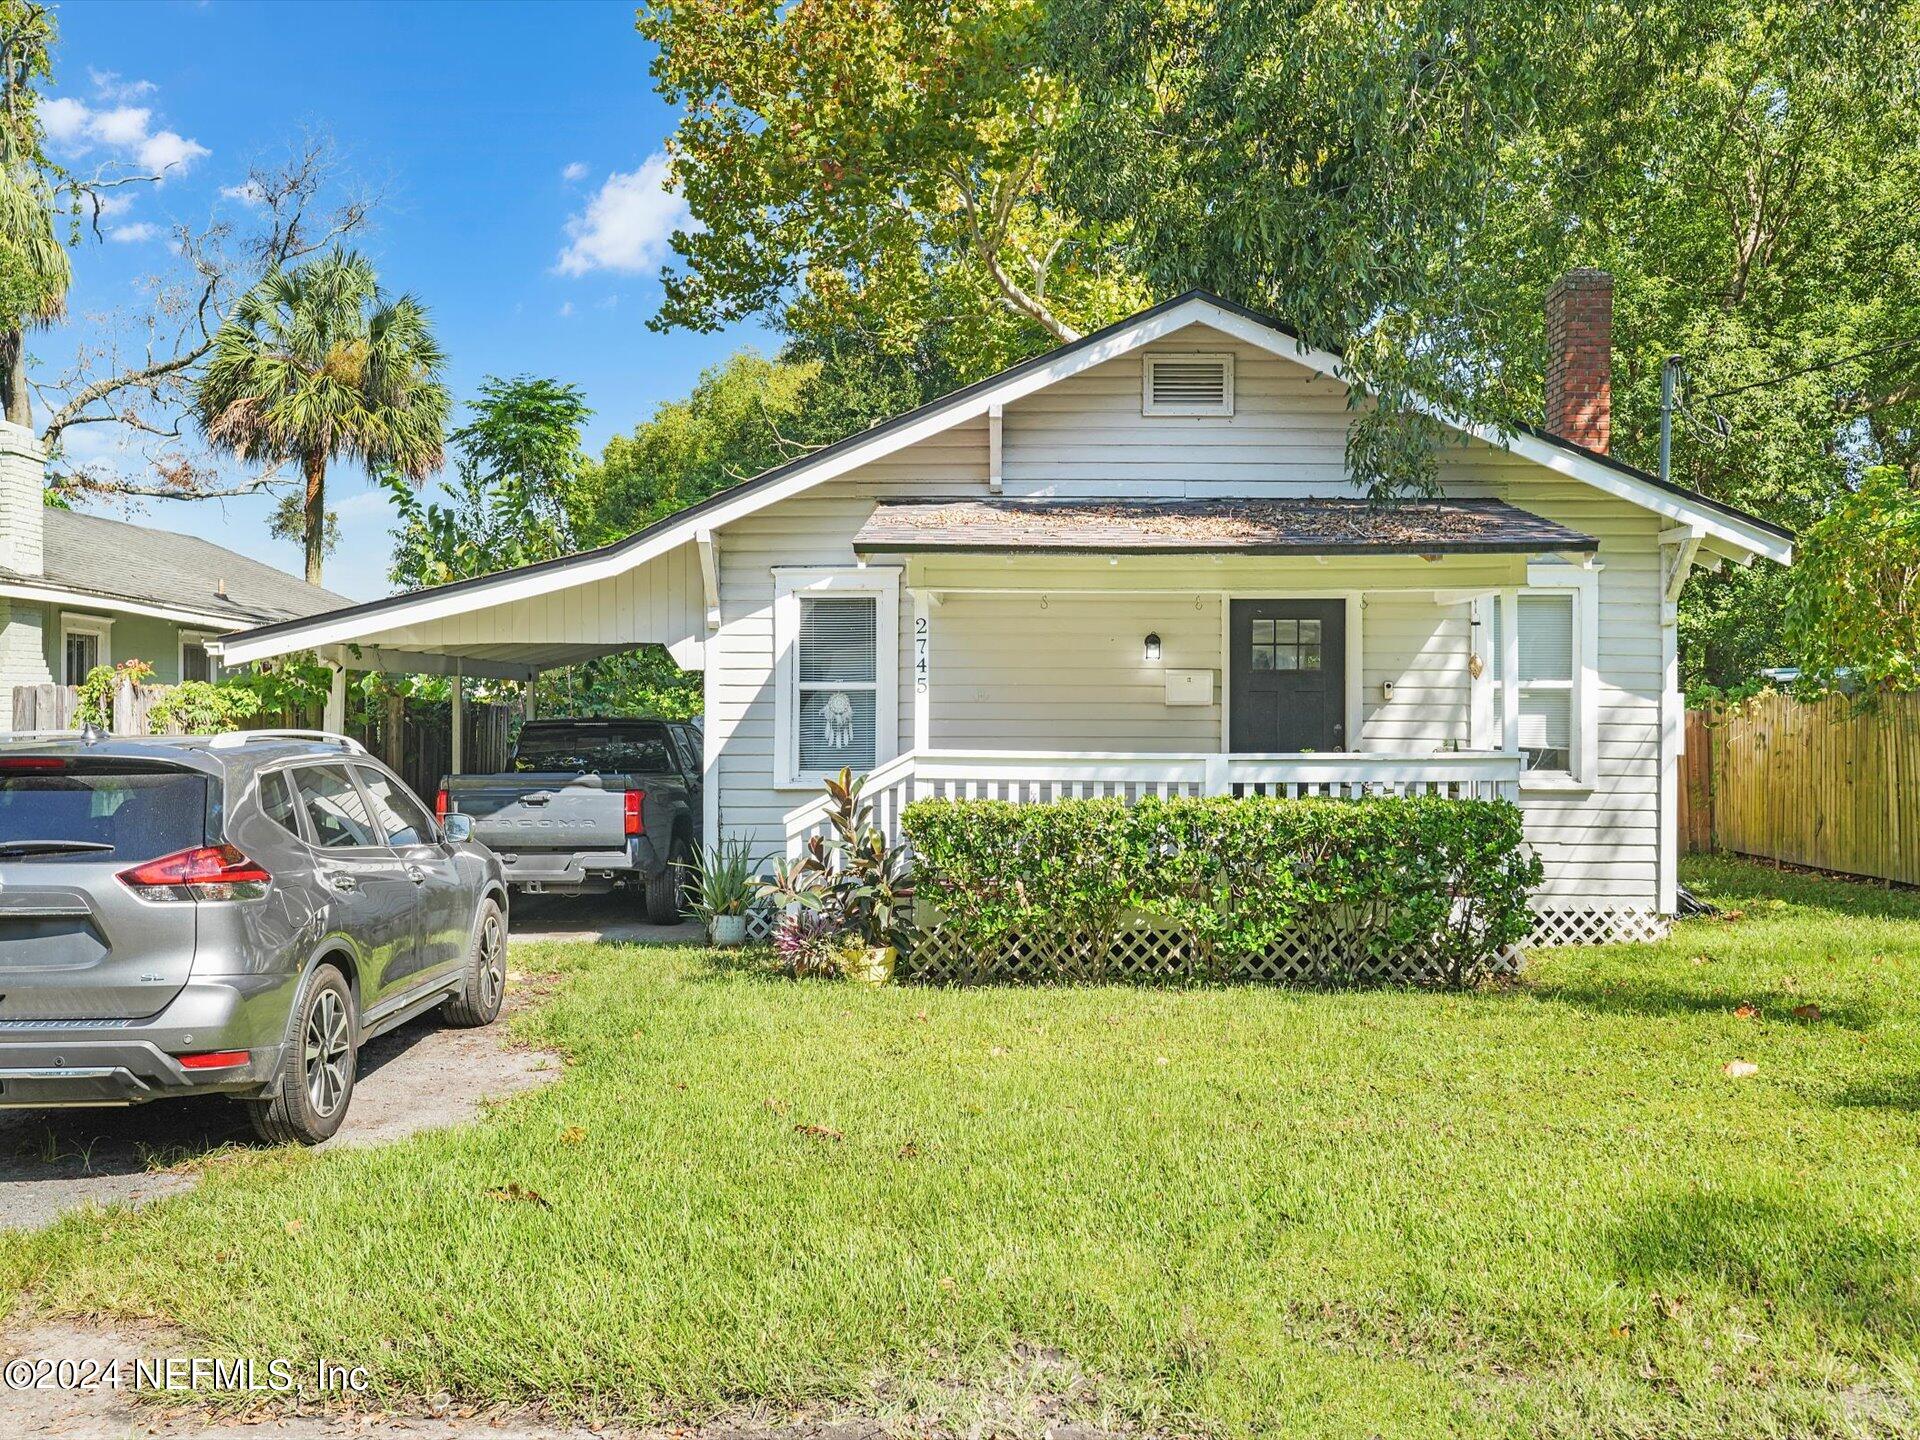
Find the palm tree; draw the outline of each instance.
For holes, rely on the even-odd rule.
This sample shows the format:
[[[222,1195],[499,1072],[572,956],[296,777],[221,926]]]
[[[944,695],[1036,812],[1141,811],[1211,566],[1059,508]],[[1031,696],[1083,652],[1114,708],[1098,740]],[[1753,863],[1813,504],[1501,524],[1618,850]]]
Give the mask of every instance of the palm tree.
[[[194,393],[198,419],[210,442],[246,460],[296,461],[305,475],[303,529],[306,580],[320,583],[326,515],[324,488],[329,461],[345,456],[419,480],[441,467],[451,398],[441,376],[445,356],[432,335],[424,307],[411,297],[385,298],[371,264],[357,253],[338,248],[294,270],[271,272],[243,297],[219,331]]]
[[[25,330],[51,324],[63,317],[71,273],[67,250],[55,233],[54,213],[58,199],[48,178],[49,165],[42,150],[42,131],[36,115],[34,85],[50,76],[49,52],[55,35],[52,19],[42,6],[22,0],[0,0],[0,410],[8,421],[31,427],[32,412],[25,374]]]

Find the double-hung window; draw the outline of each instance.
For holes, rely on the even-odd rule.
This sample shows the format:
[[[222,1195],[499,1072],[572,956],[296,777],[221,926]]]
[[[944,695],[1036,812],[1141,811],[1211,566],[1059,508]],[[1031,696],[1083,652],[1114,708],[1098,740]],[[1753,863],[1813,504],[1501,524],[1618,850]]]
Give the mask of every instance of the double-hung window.
[[[802,784],[849,767],[858,775],[891,758],[897,749],[898,571],[878,569],[846,571],[776,570],[776,639],[781,696],[777,764],[786,783]]]
[[[1526,592],[1517,596],[1519,675],[1519,742],[1526,770],[1573,774],[1573,761],[1576,689],[1573,593],[1565,592]],[[1493,629],[1496,656],[1506,656],[1501,626],[1505,607],[1496,606]],[[1496,714],[1505,702],[1496,685]]]
[[[1594,573],[1545,564],[1530,567],[1530,585],[1514,595],[1517,638],[1518,745],[1523,759],[1524,784],[1591,783],[1596,737],[1590,681],[1597,638]],[[1508,662],[1505,603],[1495,595],[1486,601],[1490,739],[1498,746],[1504,732],[1505,690]]]

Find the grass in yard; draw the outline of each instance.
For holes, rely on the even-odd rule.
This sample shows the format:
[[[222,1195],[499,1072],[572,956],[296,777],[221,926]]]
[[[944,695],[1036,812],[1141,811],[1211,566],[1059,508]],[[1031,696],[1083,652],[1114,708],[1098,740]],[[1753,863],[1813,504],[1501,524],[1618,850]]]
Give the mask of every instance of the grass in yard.
[[[1684,924],[1666,944],[1542,954],[1522,987],[1495,993],[1082,990],[879,991],[768,979],[702,951],[553,946],[520,957],[565,979],[523,1029],[572,1057],[562,1082],[504,1105],[488,1123],[368,1151],[223,1158],[199,1190],[143,1211],[85,1215],[0,1247],[0,1304],[17,1288],[42,1308],[163,1315],[236,1353],[366,1362],[391,1392],[553,1400],[579,1409],[700,1415],[750,1401],[875,1400],[1003,1374],[1017,1344],[1056,1347],[1094,1377],[1117,1414],[1172,1430],[1326,1436],[1909,1434],[1920,1385],[1920,897],[1709,860],[1691,882],[1741,918]]]

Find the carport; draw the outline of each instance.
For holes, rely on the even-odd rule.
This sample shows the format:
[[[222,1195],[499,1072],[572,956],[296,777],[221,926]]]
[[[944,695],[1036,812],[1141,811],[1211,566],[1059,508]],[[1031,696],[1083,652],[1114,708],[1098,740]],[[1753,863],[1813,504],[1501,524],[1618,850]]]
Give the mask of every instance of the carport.
[[[348,674],[356,671],[511,680],[527,684],[527,716],[533,717],[533,681],[541,673],[653,643],[663,644],[682,669],[704,670],[706,633],[719,617],[711,534],[677,524],[665,522],[603,549],[222,636],[207,647],[225,664],[238,666],[310,652],[333,671],[324,725],[335,732],[344,727]],[[452,769],[461,770],[464,698],[458,685],[453,691]],[[717,797],[709,784],[707,805]]]

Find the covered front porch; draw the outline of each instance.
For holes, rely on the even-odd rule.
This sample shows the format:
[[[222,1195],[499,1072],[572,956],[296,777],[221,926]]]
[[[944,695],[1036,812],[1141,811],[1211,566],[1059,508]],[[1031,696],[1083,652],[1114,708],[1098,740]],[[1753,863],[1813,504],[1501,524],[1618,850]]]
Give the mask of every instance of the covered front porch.
[[[845,764],[867,772],[878,824],[893,837],[904,805],[921,798],[988,798],[1028,803],[1069,798],[1267,794],[1340,798],[1383,793],[1514,799],[1529,766],[1568,765],[1580,725],[1574,669],[1584,658],[1577,626],[1568,626],[1565,687],[1559,699],[1499,680],[1520,673],[1520,591],[1563,573],[1570,593],[1590,583],[1595,540],[1497,501],[1455,501],[1375,511],[1363,502],[983,501],[881,503],[855,540],[884,619],[900,586],[900,676],[874,672],[876,753],[897,736],[892,754],[860,754],[865,725],[812,734],[809,717],[829,706],[866,708],[859,685],[809,684],[811,630],[824,641],[833,599],[859,593],[859,581],[795,575],[778,588],[793,649],[791,774],[835,768],[833,738],[847,739]],[[791,850],[824,821],[824,805],[811,798],[785,812],[784,839]],[[893,648],[883,622],[874,651]]]

